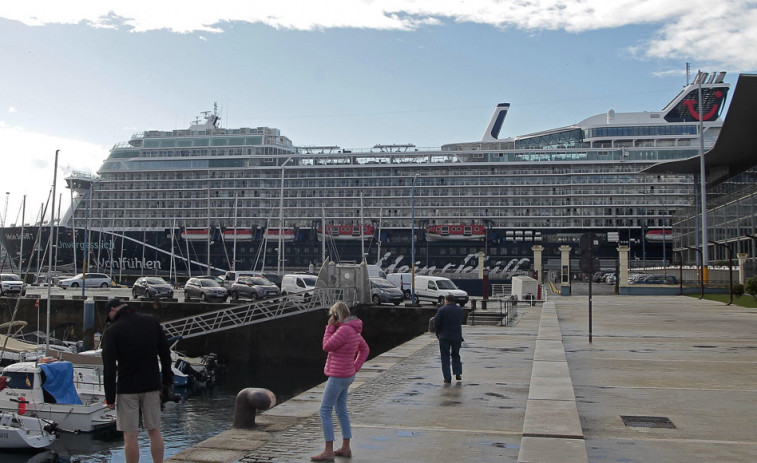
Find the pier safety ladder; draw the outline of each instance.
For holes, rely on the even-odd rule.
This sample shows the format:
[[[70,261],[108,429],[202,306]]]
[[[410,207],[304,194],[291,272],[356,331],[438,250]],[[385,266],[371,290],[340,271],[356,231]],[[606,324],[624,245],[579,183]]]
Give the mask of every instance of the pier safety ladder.
[[[356,288],[316,288],[310,298],[306,298],[301,294],[291,294],[275,298],[256,301],[243,305],[213,311],[166,322],[162,324],[167,337],[181,336],[185,339],[277,319],[302,313],[328,308],[337,301],[344,301],[349,306],[353,306],[357,301],[357,293]]]

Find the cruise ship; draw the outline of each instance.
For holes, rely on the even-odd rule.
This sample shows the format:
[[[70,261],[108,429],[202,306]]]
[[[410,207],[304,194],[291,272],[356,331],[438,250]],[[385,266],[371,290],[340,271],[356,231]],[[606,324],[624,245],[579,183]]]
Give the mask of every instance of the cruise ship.
[[[509,138],[498,138],[510,104],[498,105],[480,141],[448,144],[433,150],[419,150],[413,145],[386,144],[364,149],[346,149],[339,146],[297,146],[276,128],[222,128],[217,111],[206,112],[185,130],[145,131],[114,147],[95,176],[73,175],[66,179],[72,199],[71,209],[57,222],[55,266],[109,273],[117,280],[146,273],[178,278],[200,274],[217,274],[228,269],[286,272],[316,268],[323,260],[377,263],[390,271],[406,271],[414,255],[417,272],[464,273],[474,270],[482,253],[491,274],[505,276],[530,270],[534,245],[542,246],[546,269],[559,266],[560,245],[572,246],[572,257],[580,257],[579,238],[589,231],[598,237],[601,266],[614,268],[618,244],[629,244],[633,261],[670,258],[673,215],[694,202],[697,181],[690,175],[647,174],[641,171],[659,161],[689,158],[714,145],[722,126],[721,116],[729,89],[724,72],[700,73],[659,111],[622,113],[610,110],[568,126]],[[35,271],[48,261],[38,244],[47,242],[48,226],[6,226],[0,240],[17,268],[20,260]]]

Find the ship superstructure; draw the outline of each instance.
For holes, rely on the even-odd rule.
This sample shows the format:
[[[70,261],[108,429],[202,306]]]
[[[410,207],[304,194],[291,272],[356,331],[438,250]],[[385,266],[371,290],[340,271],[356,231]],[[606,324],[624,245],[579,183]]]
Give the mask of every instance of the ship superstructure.
[[[61,229],[83,233],[85,223],[94,236],[90,242],[90,262],[114,271],[169,273],[169,267],[185,274],[232,268],[241,269],[282,268],[305,269],[320,262],[326,253],[332,259],[359,261],[364,256],[398,270],[410,264],[411,235],[416,237],[416,262],[427,270],[459,270],[474,264],[472,257],[483,251],[491,268],[527,268],[532,245],[543,245],[546,259],[559,258],[559,245],[576,245],[584,232],[595,232],[603,242],[600,257],[611,260],[619,242],[631,244],[632,257],[660,258],[665,243],[646,243],[644,237],[649,230],[669,228],[675,211],[691,205],[695,184],[691,176],[640,173],[645,167],[663,160],[686,158],[699,153],[700,135],[706,148],[714,144],[723,122],[720,118],[729,88],[722,73],[700,74],[660,111],[629,113],[609,111],[565,127],[500,140],[498,136],[510,104],[499,104],[481,141],[449,144],[433,150],[418,150],[412,145],[378,145],[368,149],[343,149],[338,146],[297,147],[276,128],[220,128],[217,112],[209,112],[185,130],[146,131],[113,148],[94,182],[76,184],[72,209],[61,222]],[[357,231],[359,239],[328,239],[335,232],[322,233],[344,227],[350,236]],[[19,250],[7,228],[1,237],[12,253]],[[371,237],[361,236],[360,230],[371,230]]]

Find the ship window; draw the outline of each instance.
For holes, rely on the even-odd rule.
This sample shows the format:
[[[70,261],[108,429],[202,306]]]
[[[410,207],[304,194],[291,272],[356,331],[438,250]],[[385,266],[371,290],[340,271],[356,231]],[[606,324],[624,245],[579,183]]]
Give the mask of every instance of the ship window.
[[[34,373],[16,372],[6,372],[2,375],[9,378],[7,382],[7,387],[14,389],[24,389],[29,390],[33,389],[34,385]]]

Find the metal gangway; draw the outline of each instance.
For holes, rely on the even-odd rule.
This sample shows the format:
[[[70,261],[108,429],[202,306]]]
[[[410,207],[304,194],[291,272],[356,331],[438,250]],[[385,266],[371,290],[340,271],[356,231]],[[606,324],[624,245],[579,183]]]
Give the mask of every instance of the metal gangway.
[[[353,306],[357,301],[357,288],[332,288],[320,287],[313,290],[312,297],[306,297],[302,294],[294,293],[275,298],[256,301],[243,305],[208,312],[166,322],[162,324],[168,338],[179,336],[185,339],[237,328],[304,313],[328,308],[337,301],[344,301],[349,306]]]

